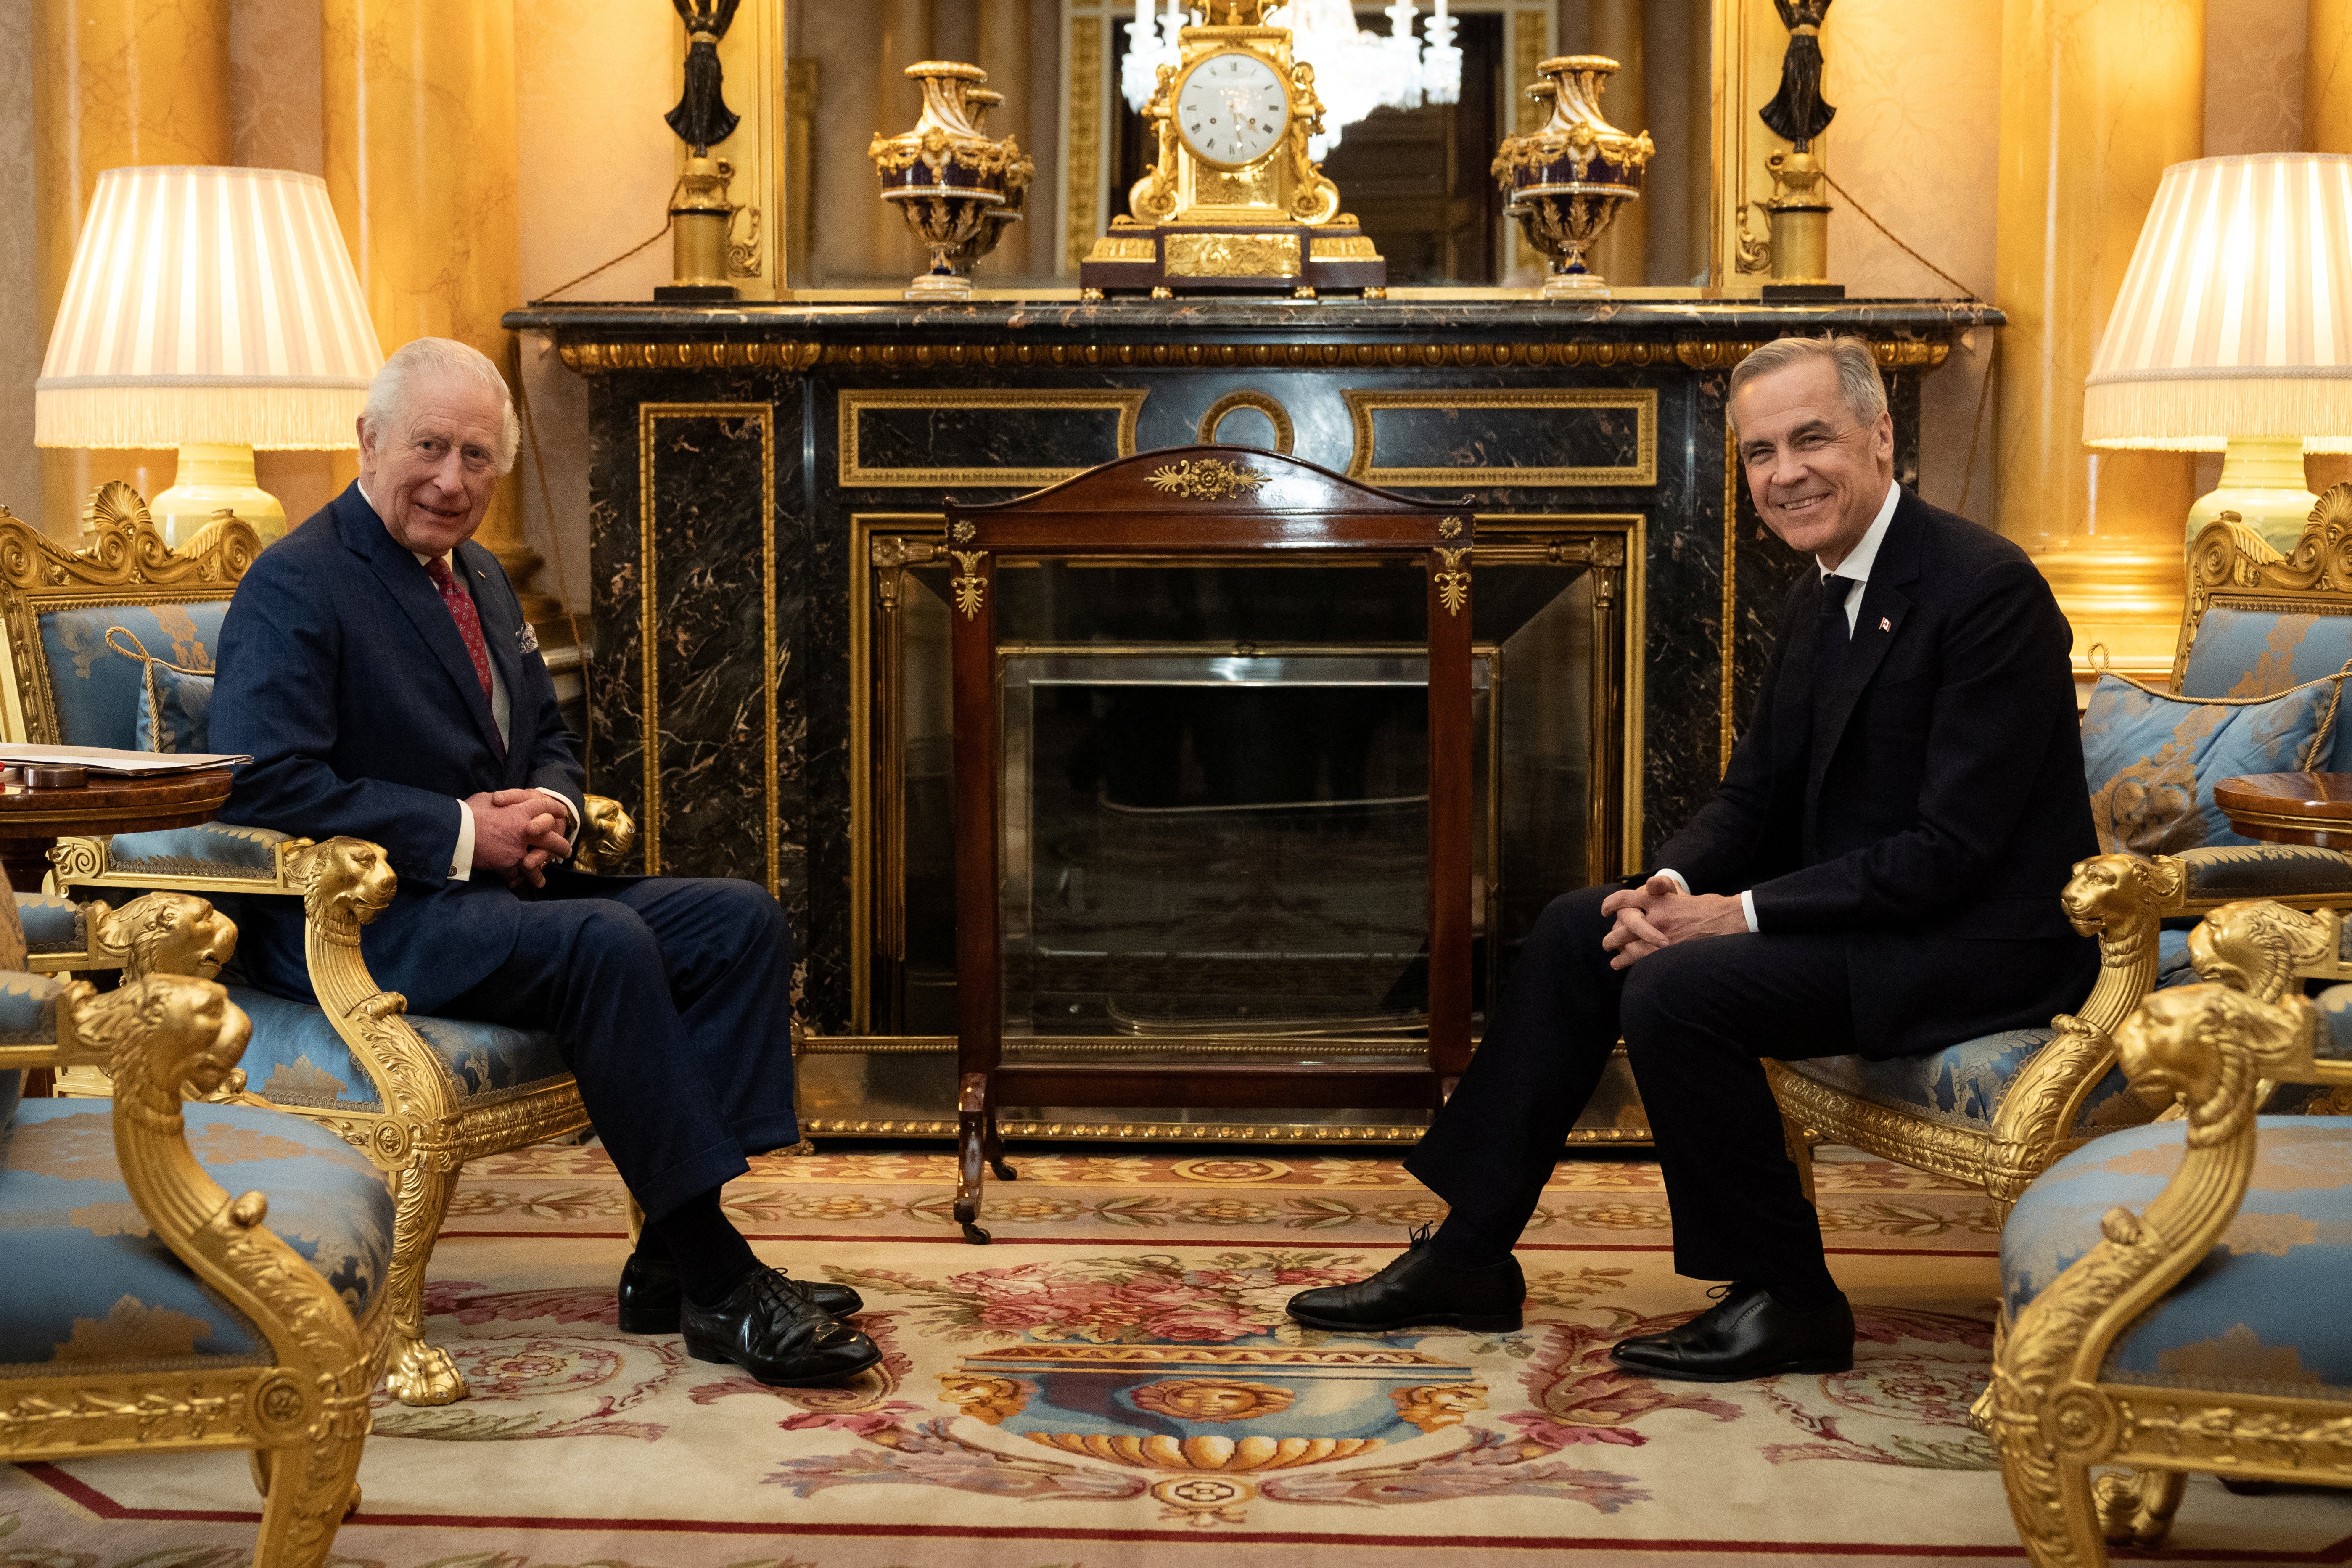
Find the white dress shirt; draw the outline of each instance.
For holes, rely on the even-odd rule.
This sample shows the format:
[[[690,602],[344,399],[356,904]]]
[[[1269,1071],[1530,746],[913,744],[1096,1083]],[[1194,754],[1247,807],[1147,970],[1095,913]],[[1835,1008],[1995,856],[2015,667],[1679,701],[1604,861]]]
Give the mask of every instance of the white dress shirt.
[[[1834,568],[1814,557],[1823,583],[1832,576],[1852,580],[1843,604],[1850,639],[1853,634],[1869,574],[1901,496],[1900,485],[1891,482],[1874,519],[1855,546]],[[1760,930],[1751,891],[1744,889],[1738,896],[1748,932],[1755,933]],[[1686,879],[1676,870],[1662,868],[1656,874],[1669,879],[1686,895],[1690,890]]]
[[[448,876],[451,880],[469,880],[473,863],[475,827],[472,809],[461,799],[457,802],[459,808],[458,830]],[[494,659],[488,661],[492,715],[502,743],[510,744],[511,700]],[[560,805],[567,827],[566,837],[576,837],[577,815],[572,802],[560,793],[540,787],[538,791]],[[420,565],[428,566],[436,559],[449,564],[455,582],[465,586],[466,579],[454,559],[454,550],[436,556],[410,551]],[[362,498],[383,518],[362,485],[359,487]],[[464,587],[470,596],[470,586]]]

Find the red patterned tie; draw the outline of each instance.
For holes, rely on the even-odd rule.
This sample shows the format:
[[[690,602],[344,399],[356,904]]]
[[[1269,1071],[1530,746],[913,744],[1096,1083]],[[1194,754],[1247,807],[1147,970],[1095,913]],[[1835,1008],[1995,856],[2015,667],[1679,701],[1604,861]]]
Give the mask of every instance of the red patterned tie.
[[[470,657],[486,700],[491,697],[492,686],[491,669],[476,605],[468,595],[457,585],[446,558],[436,558],[426,563],[426,568],[453,619]]]

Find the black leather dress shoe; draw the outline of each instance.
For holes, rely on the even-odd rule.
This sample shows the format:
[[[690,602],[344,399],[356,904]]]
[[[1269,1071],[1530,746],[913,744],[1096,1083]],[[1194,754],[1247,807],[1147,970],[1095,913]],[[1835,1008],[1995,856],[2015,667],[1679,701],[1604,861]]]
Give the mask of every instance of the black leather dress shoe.
[[[1310,1289],[1293,1297],[1286,1306],[1291,1318],[1307,1326],[1345,1331],[1383,1333],[1409,1327],[1451,1325],[1481,1331],[1509,1331],[1520,1329],[1526,1291],[1524,1278],[1515,1258],[1507,1255],[1501,1262],[1468,1271],[1450,1268],[1436,1258],[1425,1237],[1417,1236],[1409,1248],[1368,1279],[1345,1285]]]
[[[624,1266],[618,1287],[618,1325],[624,1332],[646,1335],[673,1334],[679,1331],[682,1292],[674,1265],[665,1259],[653,1259],[633,1252]],[[808,1295],[818,1308],[835,1318],[846,1318],[863,1310],[863,1300],[854,1289],[835,1284],[794,1280],[791,1283]]]
[[[817,1309],[802,1288],[775,1268],[762,1268],[748,1276],[714,1308],[699,1308],[689,1299],[681,1301],[680,1324],[688,1354],[699,1361],[737,1364],[763,1384],[792,1387],[818,1385],[840,1382],[878,1363],[882,1353],[867,1336]]]
[[[1649,1377],[1706,1382],[1743,1381],[1790,1373],[1823,1373],[1851,1370],[1855,1330],[1850,1305],[1843,1295],[1812,1310],[1792,1309],[1759,1285],[1737,1283],[1727,1288],[1718,1303],[1689,1321],[1665,1332],[1624,1340],[1612,1348],[1611,1358],[1622,1369]]]

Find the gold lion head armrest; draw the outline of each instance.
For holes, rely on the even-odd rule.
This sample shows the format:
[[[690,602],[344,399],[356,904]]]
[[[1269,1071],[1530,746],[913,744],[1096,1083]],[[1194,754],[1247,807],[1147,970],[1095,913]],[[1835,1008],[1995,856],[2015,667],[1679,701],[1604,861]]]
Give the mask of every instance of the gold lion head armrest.
[[[618,802],[611,797],[591,794],[585,797],[586,820],[581,829],[573,858],[574,868],[590,874],[613,874],[635,847],[637,826]]]
[[[2179,1100],[2187,1113],[2192,1146],[2228,1135],[2251,1122],[2264,1080],[2312,1083],[2352,1081],[2352,986],[2338,986],[2315,1001],[2296,994],[2271,1003],[2222,984],[2207,983],[2172,988],[2148,996],[2116,1035],[2119,1063],[2136,1089]]]

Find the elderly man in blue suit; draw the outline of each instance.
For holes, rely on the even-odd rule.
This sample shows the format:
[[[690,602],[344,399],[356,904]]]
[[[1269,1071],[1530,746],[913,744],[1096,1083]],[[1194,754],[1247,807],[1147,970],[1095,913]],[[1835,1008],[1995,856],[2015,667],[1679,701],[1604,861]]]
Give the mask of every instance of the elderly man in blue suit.
[[[493,554],[471,540],[515,454],[520,429],[505,384],[488,360],[465,344],[427,337],[390,355],[358,421],[362,471],[355,485],[257,559],[240,584],[220,635],[211,736],[220,751],[251,753],[223,815],[229,820],[320,837],[345,834],[382,845],[401,881],[397,898],[362,936],[372,972],[417,1013],[553,1028],[591,1119],[648,1221],[619,1286],[622,1327],[638,1332],[683,1332],[690,1354],[735,1363],[766,1383],[799,1385],[848,1377],[880,1359],[871,1341],[841,1320],[861,1305],[846,1288],[799,1281],[761,1264],[719,1208],[722,1184],[748,1169],[746,1156],[797,1142],[789,1029],[790,938],[782,911],[763,889],[739,879],[591,877],[568,864],[584,802],[584,776],[515,592]],[[243,953],[263,988],[308,999],[299,913],[270,900],[250,915]]]

